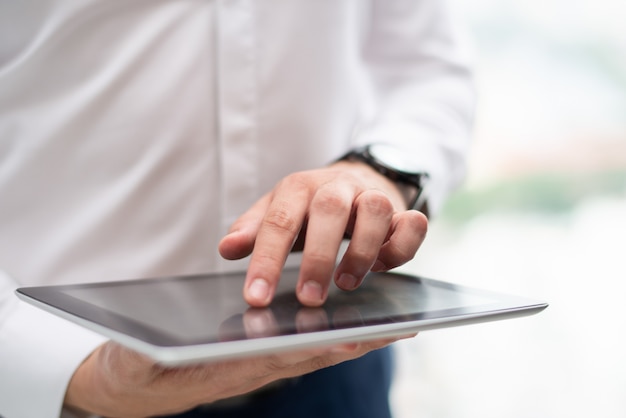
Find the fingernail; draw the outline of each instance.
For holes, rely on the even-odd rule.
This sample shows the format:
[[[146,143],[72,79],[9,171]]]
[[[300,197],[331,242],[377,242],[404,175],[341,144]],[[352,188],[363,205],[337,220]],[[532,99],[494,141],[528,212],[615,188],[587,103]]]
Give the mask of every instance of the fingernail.
[[[250,285],[248,289],[248,294],[251,298],[256,300],[260,302],[265,302],[269,295],[269,286],[268,282],[264,279],[257,278]]]
[[[301,298],[307,301],[314,302],[321,302],[323,297],[323,293],[322,286],[317,282],[313,280],[309,280],[304,283],[300,292]]]
[[[339,277],[337,281],[337,285],[342,289],[347,290],[351,290],[357,287],[358,282],[357,278],[353,275],[346,273],[342,273]]]
[[[371,271],[375,272],[379,272],[386,271],[387,269],[386,265],[384,264],[379,260],[377,260],[373,266],[372,265]]]

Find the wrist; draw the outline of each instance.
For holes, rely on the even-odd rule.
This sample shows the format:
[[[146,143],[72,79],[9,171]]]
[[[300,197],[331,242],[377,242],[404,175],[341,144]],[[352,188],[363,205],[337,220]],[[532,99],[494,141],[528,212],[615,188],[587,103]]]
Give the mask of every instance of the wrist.
[[[95,415],[107,416],[107,409],[102,406],[107,404],[106,400],[109,395],[110,391],[106,382],[101,379],[96,383],[97,379],[95,367],[95,360],[103,346],[96,349],[76,370],[71,378],[66,391],[64,401],[64,408],[70,410],[75,417],[91,417]]]
[[[404,211],[408,209],[406,202],[399,187],[392,181],[378,172],[366,163],[360,161],[344,160],[338,160],[331,165],[332,168],[340,169],[343,171],[348,171],[365,183],[371,188],[379,190],[387,195],[396,211]]]
[[[340,158],[339,161],[349,161],[360,162],[368,166],[377,173],[391,181],[402,196],[405,203],[405,209],[417,209],[427,214],[426,195],[425,189],[428,184],[429,176],[425,171],[419,169],[419,164],[416,163],[415,157],[392,145],[383,143],[375,143],[362,147],[353,149]]]

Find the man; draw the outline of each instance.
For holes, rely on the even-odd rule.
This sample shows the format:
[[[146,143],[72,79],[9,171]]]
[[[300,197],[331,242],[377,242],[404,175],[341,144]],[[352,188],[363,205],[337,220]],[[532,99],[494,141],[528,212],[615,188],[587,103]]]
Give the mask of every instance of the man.
[[[17,286],[96,281],[228,270],[248,270],[243,296],[253,306],[267,306],[291,248],[303,247],[297,295],[303,305],[320,306],[332,279],[345,290],[357,287],[368,270],[388,270],[411,259],[424,238],[427,223],[416,193],[428,173],[428,210],[436,212],[446,194],[462,179],[472,104],[472,92],[444,2],[440,0],[266,0],[189,0],[63,1],[41,0],[0,3],[0,266],[0,414],[6,418],[41,417],[88,413],[109,416],[143,416],[173,414],[192,409],[193,416],[262,416],[257,406],[264,404],[265,416],[388,416],[386,396],[389,380],[389,351],[375,351],[361,359],[314,373],[309,372],[358,357],[391,341],[379,341],[177,369],[165,369],[143,357],[87,331],[17,302],[12,292]],[[370,144],[383,144],[410,159],[408,168],[379,160]],[[337,267],[335,262],[344,235],[352,239]]]

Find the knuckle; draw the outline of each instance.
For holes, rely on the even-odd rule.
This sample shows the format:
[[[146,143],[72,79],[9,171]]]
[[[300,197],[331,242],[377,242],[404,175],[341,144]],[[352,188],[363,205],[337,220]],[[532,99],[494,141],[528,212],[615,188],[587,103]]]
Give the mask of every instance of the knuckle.
[[[351,251],[349,255],[351,259],[353,264],[359,266],[367,266],[371,265],[374,261],[378,253],[378,248],[358,248]]]
[[[389,259],[387,263],[388,267],[394,267],[402,264],[411,260],[415,255],[417,251],[417,247],[406,243],[398,242],[389,242],[388,255],[387,259]]]
[[[281,272],[285,262],[285,256],[281,256],[278,251],[272,251],[272,248],[264,251],[260,251],[253,255],[253,260],[251,260],[250,265],[255,267],[249,267],[249,271],[259,272],[253,275],[260,277],[266,280],[269,286],[269,294],[272,295],[281,278]]]
[[[398,245],[396,251],[397,263],[403,263],[411,260],[415,255],[417,251],[417,248],[407,245]]]
[[[311,204],[312,210],[321,212],[325,214],[337,214],[344,213],[350,210],[351,206],[350,202],[346,199],[338,192],[326,189],[322,189],[316,194]]]
[[[300,226],[296,220],[288,211],[283,208],[277,208],[268,211],[263,221],[264,225],[272,229],[287,232],[291,234],[294,234],[298,232]]]
[[[393,213],[394,209],[392,204],[388,197],[382,192],[375,190],[370,190],[362,193],[360,205],[366,211],[372,215],[378,217],[390,217]]]
[[[319,267],[335,261],[335,256],[331,254],[316,250],[308,250],[305,255],[307,262],[311,265],[319,268]]]
[[[267,275],[272,276],[273,270],[271,266],[282,265],[282,259],[280,255],[279,255],[277,251],[264,251],[262,252],[258,252],[255,254],[256,260],[260,265],[264,266],[264,269]]]

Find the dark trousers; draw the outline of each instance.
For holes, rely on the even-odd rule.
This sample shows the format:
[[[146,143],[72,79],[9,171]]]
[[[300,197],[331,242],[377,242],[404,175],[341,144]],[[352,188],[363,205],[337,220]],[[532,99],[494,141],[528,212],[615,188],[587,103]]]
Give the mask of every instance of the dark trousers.
[[[304,418],[391,418],[388,397],[392,376],[392,352],[390,348],[384,348],[370,353],[359,359],[347,362],[294,379],[289,380],[275,388],[245,397],[237,402],[221,402],[211,405],[203,406],[176,416],[178,418]]]

